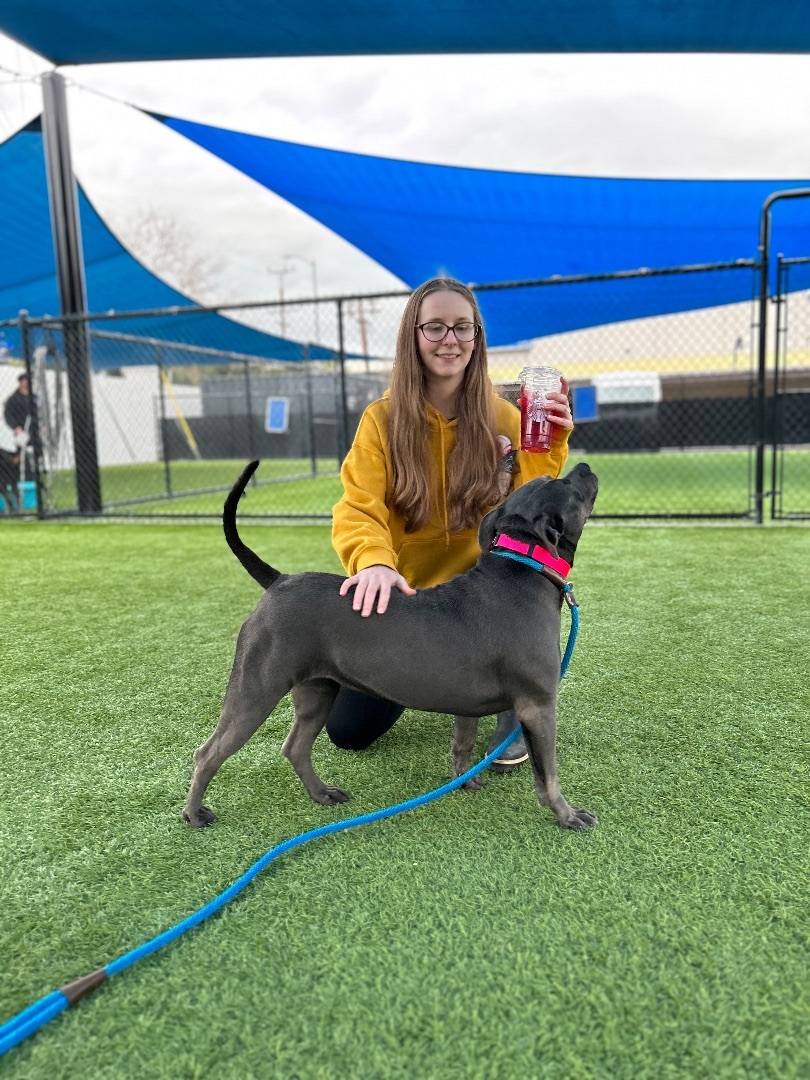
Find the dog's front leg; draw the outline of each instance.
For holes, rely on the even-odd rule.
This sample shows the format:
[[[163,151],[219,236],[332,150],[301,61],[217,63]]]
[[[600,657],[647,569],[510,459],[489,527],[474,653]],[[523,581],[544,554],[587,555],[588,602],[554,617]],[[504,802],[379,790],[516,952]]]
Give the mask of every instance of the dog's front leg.
[[[318,679],[292,687],[292,696],[295,708],[295,721],[282,747],[282,753],[290,762],[312,799],[321,805],[333,805],[347,801],[350,796],[340,788],[325,784],[317,774],[312,764],[312,751],[316,738],[326,724],[339,688],[337,684],[328,679]]]
[[[537,794],[541,804],[550,808],[563,828],[584,829],[597,824],[598,820],[595,815],[584,809],[570,806],[561,792],[557,775],[556,756],[556,693],[550,700],[542,705],[524,702],[516,704],[516,710],[524,732],[533,769]]]
[[[454,721],[451,751],[451,778],[457,778],[469,769],[472,750],[476,739],[478,728],[478,717],[455,716]],[[462,784],[463,789],[471,791],[478,790],[485,785],[486,779],[481,773]]]

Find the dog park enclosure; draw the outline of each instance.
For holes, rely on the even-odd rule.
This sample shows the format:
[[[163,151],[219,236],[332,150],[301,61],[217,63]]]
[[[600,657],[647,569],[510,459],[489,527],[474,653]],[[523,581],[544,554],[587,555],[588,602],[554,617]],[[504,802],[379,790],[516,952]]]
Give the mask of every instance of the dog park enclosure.
[[[174,337],[166,337],[167,311],[138,312],[138,333],[128,330],[134,313],[121,312],[107,318],[29,319],[22,335],[34,377],[43,447],[42,515],[59,516],[78,512],[75,437],[66,367],[66,340],[84,333],[92,364],[92,437],[97,445],[103,514],[218,517],[223,496],[247,459],[260,458],[263,463],[242,512],[266,519],[327,519],[340,492],[338,470],[364,407],[386,391],[396,331],[407,293],[249,305],[217,312],[281,339],[319,342],[315,356],[291,362],[201,346],[185,328],[210,315],[209,309],[183,308]],[[755,512],[756,455],[766,459],[764,501],[769,517],[810,516],[810,293],[787,291],[788,275],[806,272],[805,260],[783,260],[778,265],[779,290],[773,300],[766,380],[757,381],[756,264],[747,261],[726,265],[475,288],[484,310],[508,296],[511,311],[543,305],[620,304],[626,290],[677,288],[698,310],[617,322],[490,349],[490,376],[501,393],[514,402],[521,368],[545,363],[559,367],[569,379],[576,427],[570,441],[571,462],[586,458],[603,481],[596,517],[752,517]],[[708,280],[735,274],[750,282],[751,303],[698,308]]]

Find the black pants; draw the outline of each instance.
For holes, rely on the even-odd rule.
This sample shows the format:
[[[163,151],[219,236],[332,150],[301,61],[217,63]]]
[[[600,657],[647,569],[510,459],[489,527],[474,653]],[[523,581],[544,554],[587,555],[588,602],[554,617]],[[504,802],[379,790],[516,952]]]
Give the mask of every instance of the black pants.
[[[364,750],[390,729],[403,713],[404,708],[392,702],[341,686],[326,726],[326,731],[333,744],[343,749]],[[497,714],[497,723],[486,752],[491,753],[519,723],[513,709]]]
[[[392,702],[357,691],[341,687],[333,705],[331,714],[326,726],[327,733],[332,742],[340,748],[354,750],[364,750],[392,727],[402,714],[405,708]]]

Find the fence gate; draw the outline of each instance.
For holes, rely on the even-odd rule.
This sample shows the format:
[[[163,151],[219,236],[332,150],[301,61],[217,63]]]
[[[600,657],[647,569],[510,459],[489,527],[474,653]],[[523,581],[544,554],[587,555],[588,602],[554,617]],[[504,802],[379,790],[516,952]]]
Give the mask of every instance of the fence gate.
[[[767,414],[771,436],[772,465],[771,478],[771,515],[774,520],[795,520],[810,519],[810,291],[794,291],[805,283],[804,278],[810,279],[810,258],[784,258],[780,256],[777,260],[776,320],[773,375],[766,383],[768,398]],[[789,292],[791,275],[794,292]]]

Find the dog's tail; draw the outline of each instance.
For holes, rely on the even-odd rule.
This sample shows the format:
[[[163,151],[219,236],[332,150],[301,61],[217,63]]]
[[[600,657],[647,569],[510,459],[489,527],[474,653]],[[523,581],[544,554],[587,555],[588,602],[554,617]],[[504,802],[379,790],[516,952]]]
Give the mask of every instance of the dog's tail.
[[[226,540],[231,550],[246,570],[264,589],[268,588],[281,576],[280,572],[265,562],[254,552],[243,543],[238,534],[236,523],[236,513],[239,500],[243,494],[251,477],[259,466],[259,460],[253,460],[243,471],[226,498],[223,511],[223,526]]]

